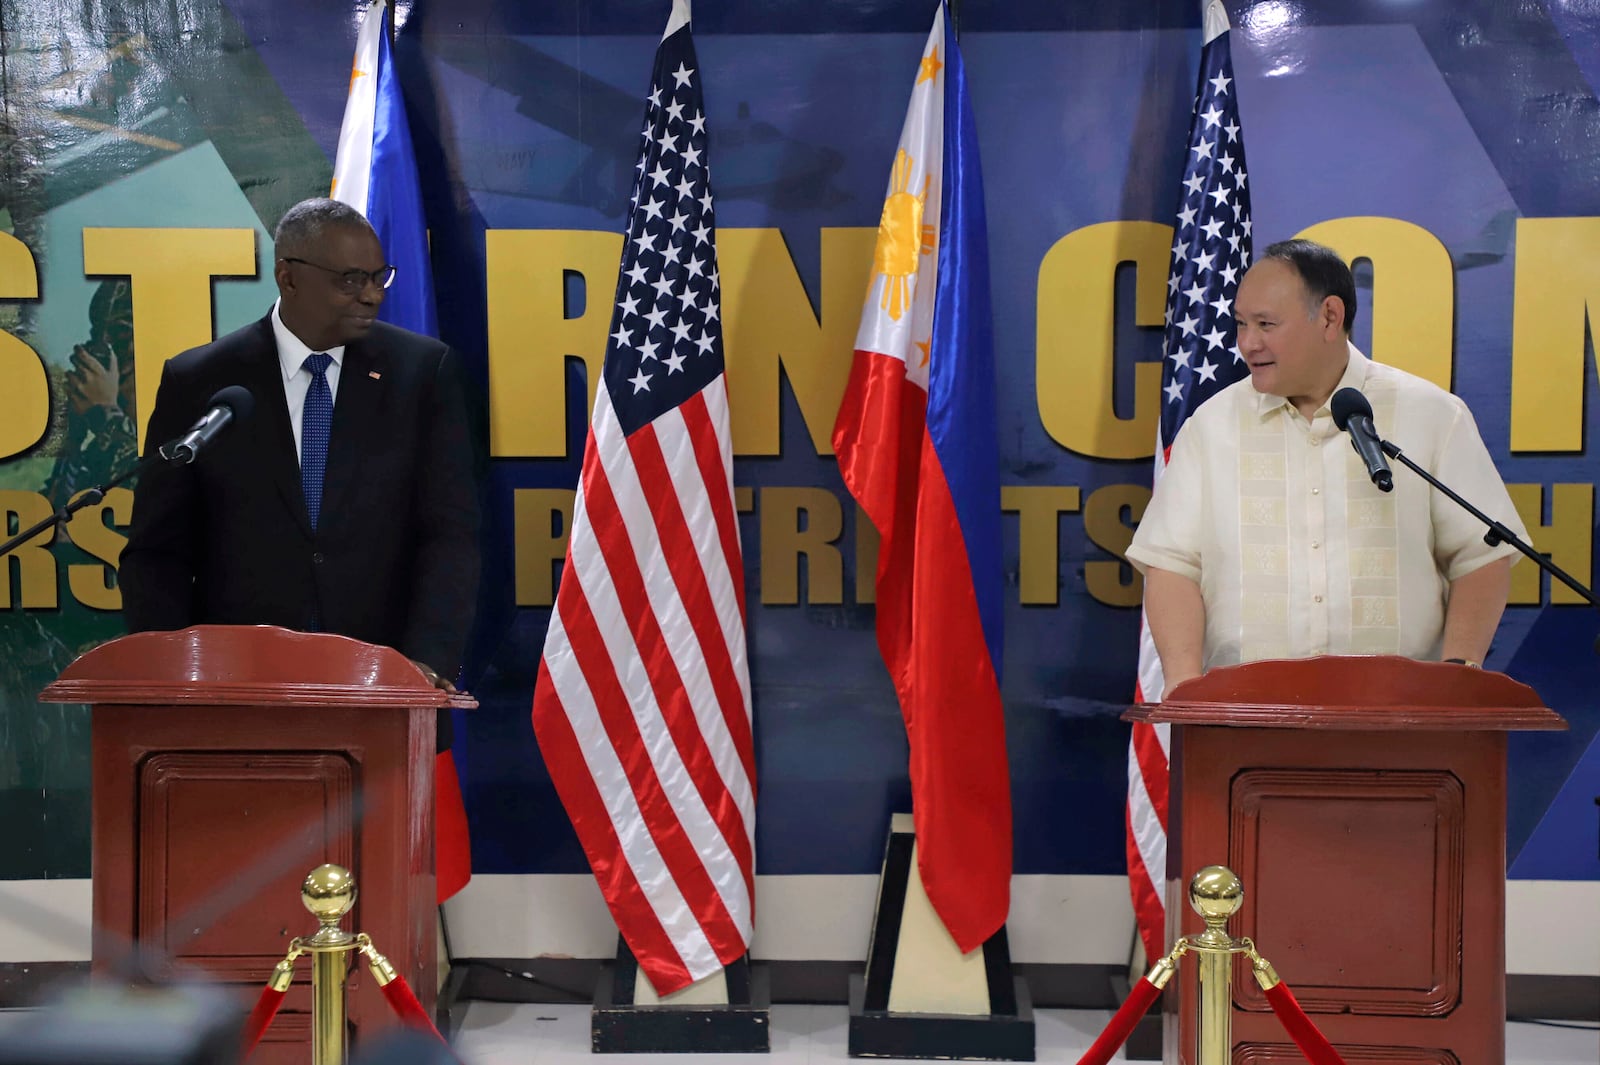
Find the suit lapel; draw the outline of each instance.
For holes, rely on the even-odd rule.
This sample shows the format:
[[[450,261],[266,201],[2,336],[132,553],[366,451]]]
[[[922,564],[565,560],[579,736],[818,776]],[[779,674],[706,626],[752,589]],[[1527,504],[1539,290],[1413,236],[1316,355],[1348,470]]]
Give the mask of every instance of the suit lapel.
[[[322,522],[324,526],[337,520],[341,507],[359,477],[365,442],[371,439],[379,423],[384,384],[382,376],[383,360],[364,340],[347,344],[341,367],[333,417],[323,489]]]
[[[256,398],[257,433],[262,441],[259,458],[290,511],[305,534],[310,538],[312,531],[300,482],[299,459],[288,410],[281,366],[270,316],[263,323],[264,337],[256,358],[250,361],[248,386]]]

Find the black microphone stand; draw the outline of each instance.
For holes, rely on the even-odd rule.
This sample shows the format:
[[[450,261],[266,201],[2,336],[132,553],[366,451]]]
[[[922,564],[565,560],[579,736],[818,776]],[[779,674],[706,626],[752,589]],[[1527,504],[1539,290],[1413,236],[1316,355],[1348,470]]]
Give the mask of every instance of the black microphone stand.
[[[66,525],[79,510],[101,503],[108,492],[159,461],[167,461],[166,446],[148,453],[135,464],[102,486],[91,487],[78,494],[64,506],[49,516],[0,545],[0,560],[41,533],[56,527]]]
[[[1483,537],[1485,543],[1491,546],[1508,543],[1534,562],[1553,577],[1560,580],[1592,606],[1600,610],[1600,602],[1589,590],[1542,554],[1537,552],[1503,524],[1494,520],[1407,457],[1399,447],[1381,437],[1378,442],[1384,454],[1401,463],[1447,497],[1486,525],[1489,531]],[[1600,652],[1600,642],[1597,642],[1596,652]]]

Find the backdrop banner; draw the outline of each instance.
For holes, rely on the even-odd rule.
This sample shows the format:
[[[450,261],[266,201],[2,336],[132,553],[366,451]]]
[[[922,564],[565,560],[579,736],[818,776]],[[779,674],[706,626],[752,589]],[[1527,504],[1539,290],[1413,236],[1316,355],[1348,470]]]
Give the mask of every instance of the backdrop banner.
[[[1122,874],[1128,727],[1117,719],[1134,691],[1141,582],[1121,557],[1150,493],[1171,228],[1200,48],[1198,3],[967,2],[958,20],[984,168],[998,385],[1005,646],[1003,684],[1018,874]],[[1354,258],[1361,307],[1354,341],[1368,353],[1448,386],[1468,402],[1539,548],[1587,583],[1594,554],[1597,384],[1586,315],[1600,300],[1600,15],[1592,6],[1465,0],[1363,6],[1304,0],[1232,5],[1237,101],[1247,129],[1256,245],[1305,233]],[[165,358],[263,315],[273,300],[271,230],[288,204],[328,190],[361,5],[320,0],[0,0],[0,509],[15,532],[132,459]],[[758,804],[755,867],[762,874],[875,874],[889,814],[909,804],[905,729],[874,638],[875,535],[843,487],[831,446],[906,98],[935,3],[699,4],[694,28],[714,173],[734,473],[745,561]],[[590,402],[605,346],[650,67],[667,2],[529,4],[421,0],[397,4],[395,49],[425,198],[441,333],[474,369],[486,478],[486,575],[467,679],[483,708],[456,721],[456,749],[478,873],[584,873],[589,868],[536,750],[528,710],[566,543]],[[75,653],[122,631],[115,568],[132,502],[120,489],[50,543],[25,548],[0,569],[0,879],[88,877],[88,713],[33,700]],[[1600,705],[1592,696],[1600,618],[1524,562],[1488,664],[1532,685],[1572,724],[1569,733],[1511,736],[1510,863],[1513,878],[1598,881],[1593,797],[1600,793]]]

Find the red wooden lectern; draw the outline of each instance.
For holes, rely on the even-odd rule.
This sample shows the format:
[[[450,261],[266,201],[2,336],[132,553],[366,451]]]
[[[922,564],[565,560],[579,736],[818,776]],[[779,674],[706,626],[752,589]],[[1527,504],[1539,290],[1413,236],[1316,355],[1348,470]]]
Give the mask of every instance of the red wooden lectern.
[[[1169,939],[1204,930],[1186,899],[1187,878],[1204,865],[1226,864],[1242,878],[1247,896],[1232,931],[1252,937],[1312,1018],[1352,1065],[1504,1065],[1505,1019],[1506,732],[1567,727],[1533,690],[1499,673],[1391,657],[1321,657],[1220,668],[1176,687],[1161,704],[1134,707],[1127,719],[1172,725],[1167,900]],[[1245,962],[1234,969],[1234,1065],[1277,1065],[1304,1061],[1280,1027]],[[1166,1018],[1165,1062],[1193,1065],[1196,981],[1187,967]]]
[[[342,637],[266,627],[200,626],[179,632],[134,634],[108,643],[76,659],[41,696],[42,701],[92,703],[93,968],[100,978],[176,980],[187,974],[238,985],[244,1006],[251,1002],[296,935],[308,936],[318,925],[300,903],[300,885],[309,869],[329,861],[353,870],[360,895],[344,927],[369,933],[431,1012],[436,992],[436,920],[433,842],[433,769],[438,709],[475,704],[437,690],[397,651]],[[289,996],[252,1062],[304,1062],[310,1041],[310,963],[302,958]],[[394,1022],[367,972],[352,969],[348,1016],[355,1034]]]

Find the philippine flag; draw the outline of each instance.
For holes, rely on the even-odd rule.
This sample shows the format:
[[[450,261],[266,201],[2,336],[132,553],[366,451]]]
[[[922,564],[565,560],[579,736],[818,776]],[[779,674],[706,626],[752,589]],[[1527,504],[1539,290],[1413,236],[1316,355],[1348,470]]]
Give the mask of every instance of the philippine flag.
[[[1013,858],[1010,789],[999,679],[1002,654],[1000,514],[994,361],[985,218],[978,152],[962,58],[942,4],[923,52],[883,206],[869,292],[857,338],[853,369],[832,437],[844,481],[881,535],[876,587],[878,643],[900,701],[908,733],[918,867],[930,901],[963,953],[975,949],[1005,924]]]
[[[331,197],[360,210],[374,228],[390,262],[398,269],[378,315],[384,321],[435,338],[438,334],[425,216],[403,96],[392,56],[388,30],[389,12],[386,0],[377,0],[368,10],[359,31],[348,96],[339,139]]]
[[[393,63],[387,25],[389,14],[386,0],[377,0],[368,10],[360,27],[336,158],[332,197],[361,211],[373,227],[390,263],[398,268],[378,315],[388,323],[433,337],[438,336],[427,232],[418,175],[398,76]],[[437,754],[435,766],[435,834],[437,899],[441,903],[459,891],[471,877],[470,840],[455,759],[447,746]]]

